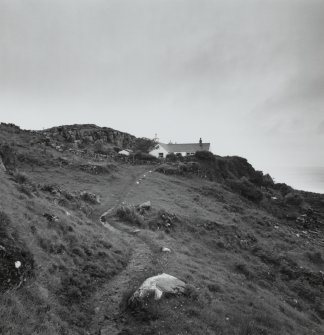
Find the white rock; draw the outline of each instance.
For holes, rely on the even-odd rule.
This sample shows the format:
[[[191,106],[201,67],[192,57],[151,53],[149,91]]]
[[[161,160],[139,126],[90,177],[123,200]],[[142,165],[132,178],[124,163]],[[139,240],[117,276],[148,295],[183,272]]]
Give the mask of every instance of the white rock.
[[[126,156],[129,156],[131,154],[129,152],[125,150],[122,150],[118,152],[118,154]]]
[[[148,296],[153,292],[155,300],[159,300],[162,297],[163,293],[175,294],[184,292],[186,285],[184,282],[173,276],[163,273],[163,274],[151,277],[145,280],[139,288],[135,292],[131,298],[130,297],[130,302],[136,299],[142,299]]]
[[[162,247],[162,252],[169,252],[170,254],[171,251],[172,250],[166,247]]]
[[[22,264],[21,263],[20,261],[16,261],[15,264],[15,266],[18,270],[20,268]]]

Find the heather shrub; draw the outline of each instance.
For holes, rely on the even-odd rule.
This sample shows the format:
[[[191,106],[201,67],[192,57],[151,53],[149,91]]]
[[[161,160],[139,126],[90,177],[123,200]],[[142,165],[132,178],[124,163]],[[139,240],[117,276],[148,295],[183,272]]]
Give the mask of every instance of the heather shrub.
[[[135,151],[139,151],[144,153],[148,153],[148,152],[156,147],[157,143],[155,140],[148,139],[148,138],[143,137],[141,138],[137,138],[135,141],[134,147]]]
[[[15,172],[13,175],[13,179],[19,184],[25,184],[25,183],[29,182],[29,179],[25,173],[21,172]]]
[[[172,162],[173,162],[177,161],[177,157],[178,158],[174,153],[170,153],[166,155],[166,160]]]
[[[100,202],[100,197],[92,193],[86,191],[82,191],[84,192],[81,192],[80,196],[82,200],[91,204],[99,204]]]
[[[232,190],[237,193],[248,199],[252,201],[257,202],[261,201],[263,197],[263,195],[260,189],[255,185],[249,181],[246,177],[243,177],[239,180],[229,180],[228,183]]]
[[[179,174],[179,171],[176,165],[162,164],[155,170],[158,172],[163,173],[169,175],[174,175]]]
[[[263,186],[267,187],[275,185],[274,184],[274,182],[272,177],[268,174],[264,175],[263,174],[262,182]]]
[[[289,205],[300,206],[303,202],[303,198],[300,194],[293,192],[291,192],[287,194],[284,199],[284,202]]]
[[[291,187],[284,183],[278,183],[274,184],[274,189],[278,190],[283,196],[285,196],[294,189],[291,188]]]
[[[195,153],[195,157],[199,160],[206,161],[215,161],[215,157],[212,152],[204,150],[200,151],[198,151]]]
[[[137,151],[134,155],[134,159],[138,160],[153,161],[157,161],[158,159],[158,158],[154,156],[147,153],[141,151]]]
[[[259,186],[263,186],[263,172],[261,171],[255,171],[251,177],[250,176],[249,181]]]

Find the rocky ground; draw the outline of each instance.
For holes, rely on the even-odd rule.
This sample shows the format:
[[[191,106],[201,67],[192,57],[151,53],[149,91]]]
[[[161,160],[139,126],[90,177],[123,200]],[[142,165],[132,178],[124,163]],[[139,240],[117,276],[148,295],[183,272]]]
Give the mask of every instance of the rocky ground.
[[[173,160],[159,165],[148,165],[140,161],[136,164],[118,159],[114,147],[129,148],[136,139],[130,135],[94,125],[59,127],[40,132],[24,131],[13,125],[1,124],[0,129],[0,188],[0,291],[2,304],[0,308],[0,334],[243,334],[324,334],[324,259],[323,248],[324,196],[295,190],[284,184],[275,184],[269,176],[257,171],[244,159],[237,157],[222,157],[203,154],[190,161]],[[130,304],[132,295],[146,279],[165,272],[185,283],[186,289],[176,294],[166,293],[158,301],[150,295]]]

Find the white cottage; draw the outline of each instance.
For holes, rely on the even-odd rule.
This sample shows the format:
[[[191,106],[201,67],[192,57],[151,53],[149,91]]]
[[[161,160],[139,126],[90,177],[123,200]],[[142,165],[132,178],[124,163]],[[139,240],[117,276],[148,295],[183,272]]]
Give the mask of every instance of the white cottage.
[[[152,155],[159,158],[165,158],[167,154],[173,153],[177,155],[186,156],[193,155],[198,151],[209,151],[210,147],[210,143],[202,143],[202,139],[197,143],[175,144],[167,144],[161,143],[159,142],[155,149],[154,149],[149,153]]]

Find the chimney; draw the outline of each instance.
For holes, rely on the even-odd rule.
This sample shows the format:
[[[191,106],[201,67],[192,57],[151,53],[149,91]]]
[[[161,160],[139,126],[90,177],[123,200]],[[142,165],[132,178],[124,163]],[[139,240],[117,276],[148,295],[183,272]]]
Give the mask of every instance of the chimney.
[[[200,137],[199,144],[202,149],[202,139]]]

